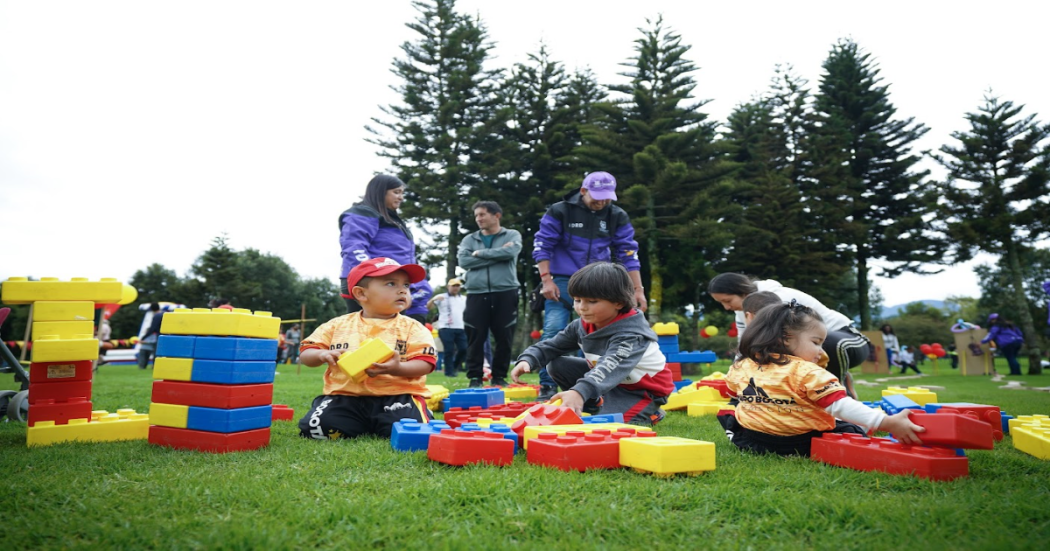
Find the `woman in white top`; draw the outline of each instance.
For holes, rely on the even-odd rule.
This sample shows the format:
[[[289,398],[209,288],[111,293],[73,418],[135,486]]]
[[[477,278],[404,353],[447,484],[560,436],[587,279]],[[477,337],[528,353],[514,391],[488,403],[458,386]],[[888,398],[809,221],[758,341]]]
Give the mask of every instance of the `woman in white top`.
[[[883,334],[883,339],[888,361],[888,365],[894,365],[893,358],[895,354],[900,354],[901,350],[898,339],[891,325],[889,324],[884,324],[880,329]]]
[[[445,358],[444,372],[446,376],[455,377],[462,368],[467,354],[467,340],[464,322],[464,313],[466,305],[466,297],[461,293],[462,281],[456,278],[449,280],[446,287],[448,292],[435,295],[427,302],[427,309],[437,306],[440,317],[434,325],[438,330],[438,335],[445,350]]]
[[[849,373],[849,369],[861,364],[870,355],[869,340],[852,327],[852,320],[839,312],[829,309],[814,297],[796,289],[785,287],[775,280],[754,280],[744,275],[736,273],[724,273],[712,279],[708,286],[709,295],[724,306],[726,310],[735,311],[738,339],[742,337],[746,328],[746,322],[742,308],[743,300],[750,294],[762,291],[772,292],[785,302],[795,301],[816,311],[821,317],[827,329],[827,338],[823,344],[824,351],[828,354],[829,360],[826,369],[840,379],[852,397],[856,396]]]

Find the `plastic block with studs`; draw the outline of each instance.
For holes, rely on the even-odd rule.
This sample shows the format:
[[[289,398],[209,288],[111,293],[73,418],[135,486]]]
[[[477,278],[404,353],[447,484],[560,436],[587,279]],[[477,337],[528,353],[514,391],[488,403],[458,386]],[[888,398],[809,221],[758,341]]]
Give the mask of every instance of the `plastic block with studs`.
[[[454,428],[458,427],[461,423],[465,422],[476,421],[481,418],[498,419],[506,417],[515,417],[522,414],[531,407],[538,404],[530,404],[518,402],[509,402],[505,404],[488,408],[483,408],[480,406],[474,406],[467,408],[458,407],[450,408],[444,412],[444,420]]]
[[[232,310],[222,309],[195,308],[191,310],[187,309],[178,309],[163,316],[161,330],[162,334],[183,335],[201,335],[250,337],[268,339],[276,338],[279,334],[280,318],[273,317],[270,312],[259,311],[254,313],[249,310],[236,308]]]
[[[92,442],[104,442],[128,440],[147,440],[150,421],[148,415],[136,413],[132,410],[118,410],[117,414],[106,414],[95,416],[96,412],[92,412],[92,419],[70,419],[68,424],[58,425],[51,421],[44,421],[27,429],[27,446],[39,446],[71,441]]]
[[[455,466],[482,463],[500,466],[508,466],[513,463],[514,453],[514,443],[497,433],[477,431],[473,432],[461,431],[453,429],[445,429],[431,436],[427,452],[428,458],[434,461]]]
[[[72,338],[60,339],[52,335],[44,335],[34,339],[32,352],[32,361],[37,362],[51,362],[89,360],[97,360],[99,344],[98,340],[89,333],[82,335],[77,335]]]
[[[536,399],[539,391],[539,385],[519,384],[512,384],[502,388],[506,400],[517,399]]]
[[[429,439],[433,435],[451,427],[443,421],[431,421],[427,423],[421,423],[412,419],[403,419],[393,424],[391,436],[391,446],[394,450],[408,452],[426,450],[429,445]]]
[[[426,385],[427,390],[432,394],[426,401],[428,408],[432,411],[443,411],[442,402],[448,397],[450,393],[449,389],[441,385]]]
[[[892,415],[896,414],[905,409],[908,409],[924,411],[922,406],[918,404],[909,397],[903,394],[896,394],[892,395],[884,396],[881,402],[881,407],[887,414]]]
[[[217,337],[199,336],[196,340],[193,357],[198,359],[244,361],[259,361],[272,360],[277,357],[278,339],[268,339],[229,337]]]
[[[490,408],[497,406],[504,405],[506,402],[503,390],[498,388],[468,388],[466,389],[459,389],[451,393],[449,397],[450,403],[450,407],[457,408],[469,408],[473,407]]]
[[[729,410],[735,410],[734,406],[730,405],[726,402],[694,402],[687,405],[687,414],[692,417],[713,416],[718,415],[722,412]]]
[[[88,320],[82,321],[35,321],[32,325],[32,334],[34,339],[38,339],[44,336],[53,336],[59,339],[72,339],[79,335],[92,335],[94,328],[92,321]]]
[[[673,322],[667,323],[658,323],[654,324],[653,329],[658,336],[677,335],[679,334],[679,328],[678,324]]]
[[[151,402],[149,411],[150,421],[152,425],[163,426],[178,428],[187,428],[189,406],[183,405]]]
[[[692,403],[728,403],[728,399],[724,398],[718,389],[705,386],[695,386],[693,387],[685,387],[676,392],[669,395],[667,404],[663,406],[663,409],[672,411],[676,410],[687,409],[687,406]]]
[[[43,400],[29,406],[27,423],[30,428],[43,421],[50,421],[57,425],[67,424],[71,419],[84,418],[90,418],[92,410],[92,404],[88,399],[79,398],[66,401]]]
[[[2,302],[9,304],[23,304],[41,301],[90,301],[96,303],[120,303],[124,297],[124,284],[114,278],[104,278],[98,281],[90,281],[86,278],[73,278],[68,281],[62,281],[57,278],[45,277],[37,281],[30,281],[24,277],[12,277],[2,283]]]
[[[677,474],[697,475],[703,472],[715,470],[715,447],[714,443],[675,437],[650,437],[648,438],[626,438],[620,440],[620,462],[623,466],[632,468],[638,471],[651,473],[658,476],[671,476]]]
[[[667,362],[682,363],[713,363],[717,361],[717,354],[711,351],[693,351],[691,352],[680,352],[673,354],[665,354]]]
[[[283,404],[272,404],[272,415],[271,417],[272,421],[290,421],[294,420],[294,410],[290,406]]]
[[[1042,419],[1038,419],[1025,422],[1011,423],[1010,431],[1015,449],[1044,460],[1050,459],[1050,420]]]
[[[924,445],[968,449],[994,449],[993,427],[972,414],[965,414],[953,413],[944,408],[934,414],[921,411],[913,412],[910,416],[911,422],[927,429],[918,435]]]
[[[620,469],[620,441],[608,434],[596,433],[569,432],[564,434],[542,433],[531,441],[531,446],[527,453],[527,461],[531,464],[553,467],[568,472],[595,469]]]
[[[660,351],[666,354],[678,353],[680,351],[679,346],[679,340],[677,335],[659,335],[657,340]]]
[[[396,353],[383,340],[373,338],[363,342],[359,348],[342,354],[336,364],[354,381],[360,383],[367,378],[366,370],[376,363],[381,363],[390,359]]]
[[[62,402],[74,400],[90,400],[92,393],[92,381],[56,382],[45,382],[39,383],[31,382],[29,386],[28,400],[29,406],[47,401],[52,402]]]
[[[35,322],[66,321],[93,321],[94,317],[94,303],[90,301],[40,301],[33,304],[33,318]]]
[[[194,350],[197,338],[196,336],[180,335],[160,335],[157,340],[156,357],[189,358],[194,358]]]
[[[273,383],[276,370],[276,362],[241,362],[210,360],[200,360],[189,358],[165,358],[159,357],[155,359],[153,375],[154,379],[225,384]]]
[[[582,425],[583,421],[571,408],[549,405],[537,405],[528,409],[522,417],[514,422],[511,427],[513,431],[519,435],[519,441],[524,447],[524,432],[527,427],[538,426],[563,425]]]
[[[93,362],[89,360],[81,360],[79,361],[44,362],[33,362],[30,366],[30,383],[66,382],[85,381],[92,381]]]
[[[951,412],[963,414],[970,414],[992,426],[994,440],[999,441],[1003,440],[1004,432],[1002,429],[1002,416],[1000,408],[997,406],[968,403],[927,403],[924,407],[927,412],[932,413]]]
[[[964,456],[957,456],[954,450],[946,448],[936,448],[904,445],[885,438],[868,438],[862,435],[826,433],[821,437],[812,439],[811,458],[815,461],[846,468],[863,471],[877,471],[898,475],[912,475],[933,480],[951,480],[968,475],[968,459]]]
[[[729,389],[725,379],[703,379],[696,384],[697,387],[708,387],[716,389],[722,397],[728,399],[733,397],[733,393]]]
[[[882,391],[881,396],[884,398],[891,395],[905,395],[919,405],[924,406],[925,404],[937,401],[937,395],[933,392],[927,389],[919,387],[911,387],[905,388],[892,386]]]
[[[209,432],[161,426],[149,426],[148,437],[149,443],[172,448],[214,453],[223,453],[255,450],[269,445],[271,435],[270,428],[266,428],[230,433]]]
[[[507,423],[493,421],[492,422],[478,423],[465,423],[460,426],[458,430],[469,431],[480,431],[501,434],[505,438],[514,442],[514,453],[518,452],[518,436],[513,431]]]
[[[599,424],[620,423],[624,423],[623,414],[621,413],[617,413],[613,414],[603,414],[586,416],[582,416],[583,424]]]
[[[597,433],[617,433],[623,435],[637,435],[643,433],[647,436],[656,436],[655,432],[649,429],[645,429],[634,425],[619,423],[596,423],[592,424],[566,425],[531,426],[525,428],[523,436],[522,447],[527,450],[531,440],[541,434],[547,433],[562,434],[570,432]]]
[[[225,409],[155,403],[151,403],[150,410],[151,424],[155,425],[211,432],[229,433],[270,427],[273,418],[270,405],[231,409]]]
[[[227,409],[269,405],[273,402],[273,383],[233,385],[174,381],[153,381],[152,401],[159,403]]]

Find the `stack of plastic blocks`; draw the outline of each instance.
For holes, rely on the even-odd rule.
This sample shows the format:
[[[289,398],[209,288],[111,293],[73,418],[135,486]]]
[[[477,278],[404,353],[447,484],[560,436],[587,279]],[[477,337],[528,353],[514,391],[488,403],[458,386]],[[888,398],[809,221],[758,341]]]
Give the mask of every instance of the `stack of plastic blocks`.
[[[407,418],[393,424],[390,441],[392,449],[407,452],[424,450],[428,449],[430,437],[444,429],[453,428],[443,421],[436,420],[425,423],[421,423],[413,419]]]
[[[148,427],[147,415],[120,409],[117,414],[92,410],[92,378],[93,362],[97,359],[99,344],[94,335],[94,303],[118,303],[133,300],[134,289],[114,279],[102,279],[94,282],[84,278],[74,278],[67,282],[47,277],[35,282],[19,276],[4,281],[1,301],[8,304],[33,304],[33,346],[30,373],[27,446],[46,445],[69,441],[109,441],[146,439]]]
[[[937,401],[936,393],[924,388],[918,387],[911,387],[905,388],[892,386],[882,391],[881,396],[884,398],[891,395],[904,395],[920,406],[924,406],[925,404]]]
[[[1041,459],[1050,459],[1050,416],[1044,415],[1022,415],[1009,421],[1009,429],[1015,449]]]
[[[879,404],[883,411],[889,415],[894,415],[905,409],[909,409],[921,411],[925,411],[923,407],[919,405],[906,395],[902,394],[892,394],[884,397]]]
[[[427,451],[428,458],[436,462],[457,466],[462,466],[470,464],[484,463],[499,466],[510,466],[513,462],[515,447],[515,443],[500,433],[492,432],[459,430],[449,428],[432,435],[429,440]]]
[[[273,414],[272,402],[280,319],[267,312],[251,312],[247,310],[206,309],[180,310],[164,314],[154,367],[154,382],[149,434],[149,443],[176,448],[219,453],[257,449],[268,445]]]
[[[487,408],[479,406],[472,406],[465,408],[459,407],[451,408],[445,412],[443,418],[453,428],[457,428],[464,422],[477,422],[485,419],[492,420],[498,420],[517,417],[536,404],[531,404],[519,402],[509,402],[504,404]]]
[[[503,390],[495,387],[489,388],[477,388],[459,389],[453,392],[449,396],[449,403],[450,409],[455,408],[468,408],[476,406],[483,408],[490,408],[496,406],[504,405],[506,401]]]
[[[528,463],[557,468],[566,471],[583,471],[591,469],[613,469],[623,467],[660,476],[672,476],[678,474],[695,475],[715,469],[715,447],[713,443],[674,437],[658,437],[654,431],[629,425],[608,424],[601,425],[528,427],[525,445]]]

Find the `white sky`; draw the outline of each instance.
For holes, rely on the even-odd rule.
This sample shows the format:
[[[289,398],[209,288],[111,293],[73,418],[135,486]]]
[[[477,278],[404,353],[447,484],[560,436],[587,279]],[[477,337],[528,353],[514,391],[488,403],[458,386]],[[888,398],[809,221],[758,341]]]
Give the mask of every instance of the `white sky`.
[[[225,232],[236,250],[250,247],[280,255],[304,276],[338,278],[337,215],[358,199],[373,172],[388,167],[365,140],[364,125],[398,97],[388,88],[397,82],[389,69],[403,42],[417,38],[405,25],[417,15],[408,0],[283,2],[249,1],[0,1],[0,276],[126,278],[155,261],[184,275],[213,237]],[[734,106],[766,90],[776,63],[789,63],[816,88],[826,54],[838,38],[849,36],[877,59],[900,117],[913,116],[931,128],[918,149],[937,149],[953,131],[965,129],[964,113],[976,110],[988,88],[1050,122],[1050,76],[1039,68],[1047,51],[1045,28],[1050,6],[1042,2],[928,2],[754,1],[747,3],[687,1],[459,1],[458,11],[480,15],[496,45],[493,66],[510,67],[545,42],[552,56],[570,70],[589,66],[603,83],[623,82],[617,76],[646,20],[662,13],[666,25],[681,34],[697,67],[697,97],[711,100],[705,111],[722,122]],[[940,275],[874,279],[888,305],[979,293],[971,264],[952,267]]]

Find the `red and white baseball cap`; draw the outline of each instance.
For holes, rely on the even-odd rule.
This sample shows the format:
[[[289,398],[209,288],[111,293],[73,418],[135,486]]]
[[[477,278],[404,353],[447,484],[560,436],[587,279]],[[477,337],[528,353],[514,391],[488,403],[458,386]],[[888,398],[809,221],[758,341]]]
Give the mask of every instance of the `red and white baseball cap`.
[[[377,257],[365,261],[359,264],[352,269],[347,276],[347,290],[351,289],[359,283],[362,278],[367,277],[374,277],[386,275],[400,270],[405,272],[409,277],[411,283],[416,283],[423,280],[426,276],[426,271],[422,266],[415,264],[407,264],[403,265],[392,259],[384,257]]]

